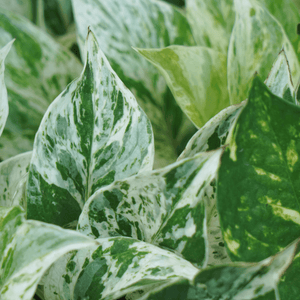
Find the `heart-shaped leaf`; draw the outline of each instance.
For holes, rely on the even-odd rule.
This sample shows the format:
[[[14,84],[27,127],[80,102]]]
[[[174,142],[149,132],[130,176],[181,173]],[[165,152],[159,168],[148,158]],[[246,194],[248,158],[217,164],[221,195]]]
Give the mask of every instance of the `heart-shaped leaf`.
[[[227,87],[226,64],[226,56],[221,53],[206,47],[195,47],[171,46],[163,49],[137,49],[137,51],[152,63],[162,73],[178,104],[193,123],[199,128],[203,126],[207,121],[223,109],[229,105],[229,99]]]
[[[96,237],[104,237],[120,235],[132,237],[173,251],[198,266],[204,266],[208,259],[206,251],[207,242],[206,235],[206,215],[205,211],[206,191],[212,179],[216,174],[222,149],[198,154],[192,158],[186,159],[159,170],[137,175],[122,181],[116,181],[111,185],[96,192],[86,203],[78,223],[78,229],[85,234]]]
[[[150,119],[153,127],[155,142],[155,168],[162,167],[174,162],[178,156],[176,152],[177,134],[185,122],[181,121],[184,117],[167,88],[165,81],[156,68],[135,52],[131,47],[146,48],[162,48],[173,44],[182,45],[194,45],[194,39],[189,25],[186,18],[181,11],[174,6],[162,1],[146,0],[72,0],[78,35],[78,42],[82,55],[84,55],[84,42],[89,25],[92,29],[102,50],[115,71],[128,88],[133,92],[142,108]],[[192,124],[185,129],[185,136]]]
[[[298,158],[300,150],[299,137],[300,125],[299,121],[300,113],[300,108],[287,102],[271,93],[258,77],[255,76],[246,106],[241,113],[235,125],[234,129],[228,137],[229,146],[225,151],[222,157],[222,162],[218,174],[217,199],[223,234],[230,256],[233,260],[252,261],[258,261],[276,253],[300,235],[300,216],[299,201],[300,193],[298,181],[300,170]]]
[[[163,284],[169,278],[185,278],[192,280],[199,270],[190,263],[171,252],[147,243],[130,238],[124,237],[115,237],[111,238],[100,238],[96,240],[100,245],[72,252],[58,260],[50,269],[44,280],[44,294],[46,299],[56,300],[67,299],[72,299],[76,300],[83,299],[102,299],[109,300],[118,299],[126,294],[145,289],[151,289],[155,286]]]
[[[27,190],[27,215],[29,219],[36,219],[63,226],[77,220],[85,202],[96,190],[115,181],[128,177],[141,171],[151,170],[154,156],[153,135],[150,122],[143,111],[138,105],[133,95],[124,85],[111,68],[106,58],[99,48],[94,35],[90,31],[87,38],[87,60],[83,71],[80,77],[69,85],[64,92],[60,94],[50,106],[45,115],[35,138],[34,148],[30,166]]]

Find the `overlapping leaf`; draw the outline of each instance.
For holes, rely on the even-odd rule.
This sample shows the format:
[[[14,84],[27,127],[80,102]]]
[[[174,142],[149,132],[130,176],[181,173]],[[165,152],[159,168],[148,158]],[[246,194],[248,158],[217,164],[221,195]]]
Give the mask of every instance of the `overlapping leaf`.
[[[0,272],[1,279],[0,284],[0,294],[1,300],[21,299],[26,300],[31,300],[35,292],[35,290],[40,279],[53,262],[63,255],[75,249],[80,249],[97,244],[97,241],[91,239],[85,236],[70,230],[65,230],[55,226],[36,221],[26,221],[24,217],[24,213],[20,207],[15,206],[8,208],[0,207],[0,263],[1,267]]]
[[[56,262],[51,268],[44,281],[44,290],[45,298],[53,300],[82,299],[102,299],[109,300],[118,299],[126,294],[163,284],[169,278],[185,278],[192,280],[199,270],[189,262],[168,251],[147,243],[130,238],[124,237],[113,237],[111,238],[100,238],[96,240],[100,245],[76,251],[65,256]]]
[[[7,92],[4,79],[5,63],[5,59],[11,47],[13,41],[11,41],[11,42],[1,49],[0,50],[0,137],[2,133],[8,116],[9,106],[8,108],[8,103]]]
[[[298,80],[299,74],[299,63],[293,47],[285,33],[282,27],[278,22],[268,11],[265,7],[255,0],[235,0],[236,20],[233,29],[228,52],[228,85],[231,104],[238,103],[246,99],[249,91],[253,74],[257,71],[264,79],[267,75],[277,54],[283,45],[289,60],[292,76],[294,82]]]
[[[199,128],[203,126],[207,121],[223,109],[229,105],[229,99],[227,87],[226,67],[226,56],[219,52],[205,47],[195,47],[172,46],[162,49],[137,49],[137,51],[157,67],[164,77],[177,102],[181,108],[193,123]]]
[[[8,207],[19,204],[25,208],[25,201],[21,201],[21,203],[18,203],[20,199],[17,194],[21,192],[22,188],[28,177],[28,169],[32,154],[32,152],[27,152],[4,161],[4,162],[0,163],[0,205]]]
[[[228,139],[230,146],[224,153],[218,176],[218,207],[224,238],[232,260],[258,261],[276,253],[300,235],[300,212],[299,199],[300,193],[298,181],[300,170],[298,159],[299,152],[300,108],[287,102],[271,93],[257,76],[253,82],[248,101],[237,121],[234,129]]]
[[[49,36],[36,27],[30,22],[22,17],[14,14],[7,11],[1,10],[0,17],[0,47],[5,45],[14,38],[16,39],[6,59],[6,68],[5,81],[7,86],[10,111],[4,131],[0,141],[0,159],[5,159],[16,155],[23,152],[32,150],[33,140],[44,113],[49,105],[53,100],[65,87],[74,77],[79,75],[82,68],[81,63],[68,51],[64,49]]]
[[[27,217],[64,226],[69,223],[77,220],[85,201],[99,188],[142,171],[152,169],[154,152],[153,135],[150,122],[137,103],[134,97],[113,71],[104,55],[100,50],[93,34],[89,32],[87,39],[87,60],[83,71],[80,77],[69,85],[64,92],[60,94],[50,106],[45,115],[36,136],[29,174],[27,193]]]
[[[162,1],[144,0],[112,0],[108,1],[102,0],[73,0],[74,14],[78,32],[78,42],[83,55],[83,46],[88,26],[93,30],[101,48],[119,77],[134,94],[151,121],[153,128],[155,140],[155,168],[164,166],[175,161],[177,156],[175,149],[175,137],[181,125],[182,113],[168,93],[164,79],[152,65],[134,51],[131,47],[146,48],[162,48],[173,44],[182,45],[194,45],[194,40],[188,23],[184,15],[176,8]]]
[[[284,272],[291,269],[291,264],[294,258],[299,256],[299,239],[298,239],[285,249],[274,257],[270,257],[258,263],[234,263],[205,269],[200,271],[191,282],[185,279],[179,278],[169,279],[159,286],[152,289],[138,299],[141,300],[162,300],[166,299],[179,300],[185,299],[188,300],[201,300],[226,299],[239,300],[262,299],[274,300],[277,299],[293,299],[284,297],[288,295],[283,295],[280,286],[284,277]],[[292,290],[291,285],[288,289]],[[298,297],[292,298],[297,299]]]
[[[174,251],[188,260],[199,266],[205,265],[208,259],[206,251],[206,234],[205,193],[212,178],[214,178],[217,170],[222,149],[206,153],[201,153],[192,158],[187,159],[159,170],[134,176],[125,180],[115,182],[111,185],[96,192],[87,202],[79,219],[78,230],[88,235],[98,237],[104,237],[120,235],[132,237]]]
[[[21,0],[23,1],[15,0],[8,1],[4,0],[0,0],[0,5],[1,11],[4,10],[8,10],[21,15],[25,17],[31,21],[33,21],[32,0]]]
[[[229,43],[229,41],[234,21],[235,14],[233,6],[233,0],[186,0],[187,18],[192,28],[193,34],[198,45],[209,47],[226,55]]]

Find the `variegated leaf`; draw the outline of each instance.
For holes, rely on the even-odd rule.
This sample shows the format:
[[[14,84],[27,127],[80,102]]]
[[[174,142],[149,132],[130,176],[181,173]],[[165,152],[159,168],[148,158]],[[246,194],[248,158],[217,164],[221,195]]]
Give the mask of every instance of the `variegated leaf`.
[[[181,108],[193,123],[199,128],[203,126],[207,121],[223,109],[229,105],[229,97],[227,88],[226,63],[226,56],[221,53],[206,47],[195,47],[172,46],[162,49],[137,49],[137,51],[152,63],[163,75],[177,102]]]
[[[285,279],[285,272],[289,272],[293,258],[299,256],[299,239],[298,239],[281,252],[258,263],[234,263],[205,269],[200,271],[195,277],[192,283],[182,279],[178,279],[168,280],[157,288],[154,288],[138,300],[163,300],[167,299],[178,300],[186,299],[187,300],[212,300],[219,299],[242,300],[261,299],[259,300],[298,299],[299,294],[295,294],[295,298],[290,298],[291,294],[283,294],[280,287],[283,279]],[[292,278],[289,284],[289,290],[293,292],[293,288],[299,286],[299,274],[298,277]],[[292,287],[293,279],[295,284]]]
[[[36,27],[30,22],[22,17],[14,14],[7,11],[1,10],[0,15],[0,47],[2,47],[14,38],[16,39],[6,59],[6,67],[5,82],[7,86],[10,112],[7,121],[3,134],[0,140],[0,161],[23,152],[32,150],[34,137],[39,125],[46,110],[49,105],[53,100],[65,87],[74,77],[79,75],[82,68],[81,63],[68,51],[63,48],[58,44],[49,36]]]
[[[236,20],[233,29],[228,52],[228,85],[231,104],[239,103],[247,98],[254,72],[258,72],[262,78],[266,78],[269,71],[278,53],[283,45],[289,60],[292,76],[294,82],[298,80],[300,68],[298,60],[295,52],[283,29],[276,19],[269,13],[265,7],[255,0],[235,0]]]
[[[300,14],[298,9],[295,4],[296,1],[290,0],[275,0],[277,1],[269,0],[262,0],[261,2],[269,11],[280,23],[288,37],[297,55],[298,59],[300,59],[300,43],[296,28],[300,18]]]
[[[14,299],[31,300],[34,294],[38,283],[45,272],[58,258],[72,250],[98,245],[97,241],[91,239],[85,236],[73,231],[62,229],[60,227],[36,221],[26,221],[24,217],[24,213],[20,207],[15,206],[8,208],[0,207],[0,263],[1,267],[0,272],[1,277],[0,286],[0,296],[1,300],[10,300]]]
[[[26,183],[28,175],[28,169],[32,154],[32,152],[28,152],[21,154],[14,157],[6,160],[0,164],[0,205],[8,207],[19,204],[25,208],[26,208],[25,202],[17,203],[16,196],[20,191],[25,180]]]
[[[2,133],[8,116],[9,111],[8,102],[7,92],[4,79],[5,63],[5,59],[10,49],[13,42],[14,41],[10,41],[6,46],[1,49],[0,50],[0,137]]]
[[[300,108],[272,94],[257,76],[255,76],[247,103],[228,138],[230,145],[223,154],[218,176],[217,194],[218,208],[224,239],[231,258],[235,260],[250,261],[258,261],[276,253],[300,235],[300,214],[299,203],[300,193],[298,181],[299,181],[300,167],[298,157],[300,150],[299,137],[300,125],[299,121],[300,115]]]
[[[133,95],[124,85],[110,66],[106,58],[99,48],[93,33],[89,32],[86,43],[87,49],[87,61],[80,77],[69,85],[51,104],[44,117],[36,136],[29,174],[27,193],[27,215],[29,219],[36,219],[63,226],[78,219],[81,209],[86,201],[96,190],[113,182],[130,176],[139,172],[152,169],[154,152],[153,135],[150,122],[143,111],[138,105]]]
[[[85,205],[78,224],[78,230],[84,234],[96,237],[104,237],[120,235],[132,237],[173,251],[198,266],[203,266],[207,263],[206,243],[206,224],[207,220],[205,214],[205,192],[212,178],[214,178],[217,170],[222,149],[206,153],[202,153],[159,170],[134,176],[122,181],[116,181],[111,185],[96,192]]]
[[[176,142],[176,134],[181,125],[182,113],[176,105],[174,99],[170,97],[165,81],[156,68],[135,52],[131,47],[146,48],[162,48],[173,44],[182,45],[194,45],[194,40],[188,23],[184,15],[176,8],[162,1],[146,0],[72,0],[78,33],[78,42],[83,56],[83,46],[88,26],[93,30],[101,48],[118,75],[125,84],[135,95],[139,103],[150,119],[153,127],[155,142],[155,168],[165,166],[175,161],[177,157],[175,146]],[[173,114],[177,115],[176,119]]]
[[[290,103],[297,104],[294,97],[295,93],[288,61],[285,52],[283,48],[278,56],[278,57],[273,66],[265,82],[265,83],[269,88],[273,94],[277,95]]]
[[[169,278],[185,278],[191,280],[199,270],[189,262],[179,257],[173,253],[150,244],[127,237],[112,237],[110,238],[100,238],[96,240],[100,245],[72,252],[58,260],[50,269],[44,280],[44,294],[46,299],[57,300],[102,299],[109,300],[118,299],[126,294],[163,284]]]
[[[233,7],[233,0],[186,0],[187,17],[192,29],[196,41],[199,46],[204,46],[209,47],[226,55],[229,43],[231,33],[234,22],[235,13]]]

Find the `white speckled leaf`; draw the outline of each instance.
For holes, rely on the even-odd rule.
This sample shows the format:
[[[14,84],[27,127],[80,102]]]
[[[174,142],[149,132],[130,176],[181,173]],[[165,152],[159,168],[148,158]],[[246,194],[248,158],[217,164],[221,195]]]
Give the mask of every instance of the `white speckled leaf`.
[[[8,102],[7,92],[4,79],[5,63],[5,59],[10,49],[13,42],[14,41],[11,41],[5,46],[1,49],[0,50],[0,137],[2,133],[8,116],[9,111]]]
[[[226,55],[227,53],[228,46],[231,33],[234,22],[235,13],[233,7],[233,0],[186,0],[186,5],[187,17],[192,29],[196,41],[199,46],[204,46],[209,47]]]
[[[172,130],[179,127],[182,113],[176,106],[174,99],[170,99],[165,81],[156,68],[135,52],[131,47],[146,48],[162,48],[173,44],[182,45],[194,45],[194,39],[189,25],[184,15],[176,7],[162,1],[148,0],[73,0],[74,15],[78,34],[78,42],[82,53],[88,26],[93,30],[101,48],[119,77],[134,94],[137,100],[150,119],[153,127],[155,142],[155,168],[165,166],[175,161],[177,156],[173,138],[175,134]],[[177,118],[172,115],[175,111]]]
[[[21,154],[6,160],[0,163],[0,205],[8,207],[19,204],[25,208],[24,203],[15,203],[16,195],[22,187],[23,183],[27,180],[28,174],[28,169],[32,154],[32,152],[28,152]]]
[[[206,243],[206,234],[205,193],[211,180],[216,174],[222,149],[199,154],[192,158],[186,159],[159,170],[141,174],[121,181],[116,181],[111,185],[96,192],[85,205],[78,224],[78,230],[88,235],[98,237],[104,237],[120,235],[132,237],[173,251],[198,266],[203,266],[207,263]]]
[[[34,294],[39,281],[47,269],[59,258],[70,251],[87,247],[97,244],[97,241],[91,239],[85,236],[73,231],[62,229],[60,227],[36,221],[26,221],[24,216],[25,212],[18,206],[8,208],[0,207],[0,272],[1,276],[0,289],[0,296],[1,300],[10,300],[14,299],[31,300]]]
[[[232,260],[247,261],[258,261],[276,253],[299,236],[300,224],[300,217],[299,200],[300,194],[298,180],[300,172],[300,167],[298,158],[299,154],[300,108],[272,94],[259,78],[255,77],[247,102],[228,138],[229,147],[224,152],[218,173],[217,194],[218,208],[223,235],[228,252]]]
[[[161,49],[137,49],[137,51],[153,64],[162,73],[178,104],[188,117],[194,123],[196,127],[200,128],[211,118],[223,109],[229,105],[229,97],[227,87],[227,78],[226,74],[227,70],[227,60],[226,55],[206,47],[196,47],[171,46]]]
[[[283,46],[286,52],[290,65],[293,81],[296,82],[300,74],[300,69],[297,57],[292,45],[279,22],[268,12],[269,11],[256,0],[235,0],[236,20],[233,29],[228,52],[228,86],[230,97],[230,103],[233,104],[239,103],[247,98],[253,76],[256,71],[262,78],[266,78],[273,63]]]
[[[284,50],[283,48],[279,54],[277,59],[273,65],[271,71],[266,79],[265,83],[269,88],[273,94],[277,95],[290,103],[297,104],[295,101],[294,94],[295,94],[292,80],[292,76],[290,71],[289,64]]]
[[[46,299],[57,300],[101,299],[110,300],[118,299],[128,293],[162,284],[169,278],[185,278],[191,280],[199,270],[190,263],[171,252],[138,240],[126,237],[113,237],[109,238],[100,238],[96,240],[100,245],[72,252],[58,260],[50,269],[44,280],[44,293]]]
[[[195,277],[191,284],[186,280],[178,279],[168,280],[157,288],[154,288],[138,300],[163,300],[167,299],[178,300],[186,299],[187,300],[212,300],[219,299],[242,300],[250,300],[254,299],[265,300],[279,300],[298,299],[298,295],[295,294],[295,298],[290,298],[290,294],[283,294],[280,286],[285,278],[285,272],[290,270],[293,258],[299,256],[299,238],[281,252],[258,263],[234,263],[205,269],[200,271]],[[292,291],[295,286],[289,285],[289,290]],[[298,285],[299,276],[294,282]]]
[[[14,38],[16,38],[8,55],[5,62],[5,82],[7,87],[9,104],[9,115],[0,142],[0,161],[24,152],[32,150],[34,137],[44,114],[48,106],[53,100],[65,87],[72,79],[79,75],[82,68],[81,64],[72,53],[63,48],[50,37],[26,19],[13,13],[1,9],[0,16],[0,47],[2,47]]]
[[[124,85],[110,66],[106,58],[99,48],[93,33],[89,32],[86,43],[87,49],[87,61],[80,77],[69,85],[54,101],[46,112],[36,136],[30,169],[27,190],[27,215],[29,219],[36,219],[63,226],[78,219],[81,209],[88,198],[98,189],[113,182],[143,171],[152,169],[154,152],[153,135],[150,122],[145,114],[138,105],[133,95]]]

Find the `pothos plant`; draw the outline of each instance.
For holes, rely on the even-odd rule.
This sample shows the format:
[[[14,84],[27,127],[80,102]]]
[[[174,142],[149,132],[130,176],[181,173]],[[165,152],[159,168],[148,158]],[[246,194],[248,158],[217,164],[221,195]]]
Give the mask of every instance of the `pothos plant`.
[[[49,36],[23,18],[8,11],[0,11],[0,111],[1,157],[4,161],[0,165],[0,299],[32,299],[35,293],[45,300],[156,299],[265,299],[300,299],[300,259],[299,155],[300,149],[298,87],[300,50],[296,30],[299,14],[293,3],[287,0],[278,2],[247,0],[224,1],[186,0],[186,13],[165,2],[150,0],[72,0],[79,45],[84,66],[68,51],[59,45]],[[167,84],[181,109],[198,129],[176,161],[176,144],[190,134],[191,123],[178,109],[168,89]],[[33,151],[17,154],[30,149],[34,137]]]

